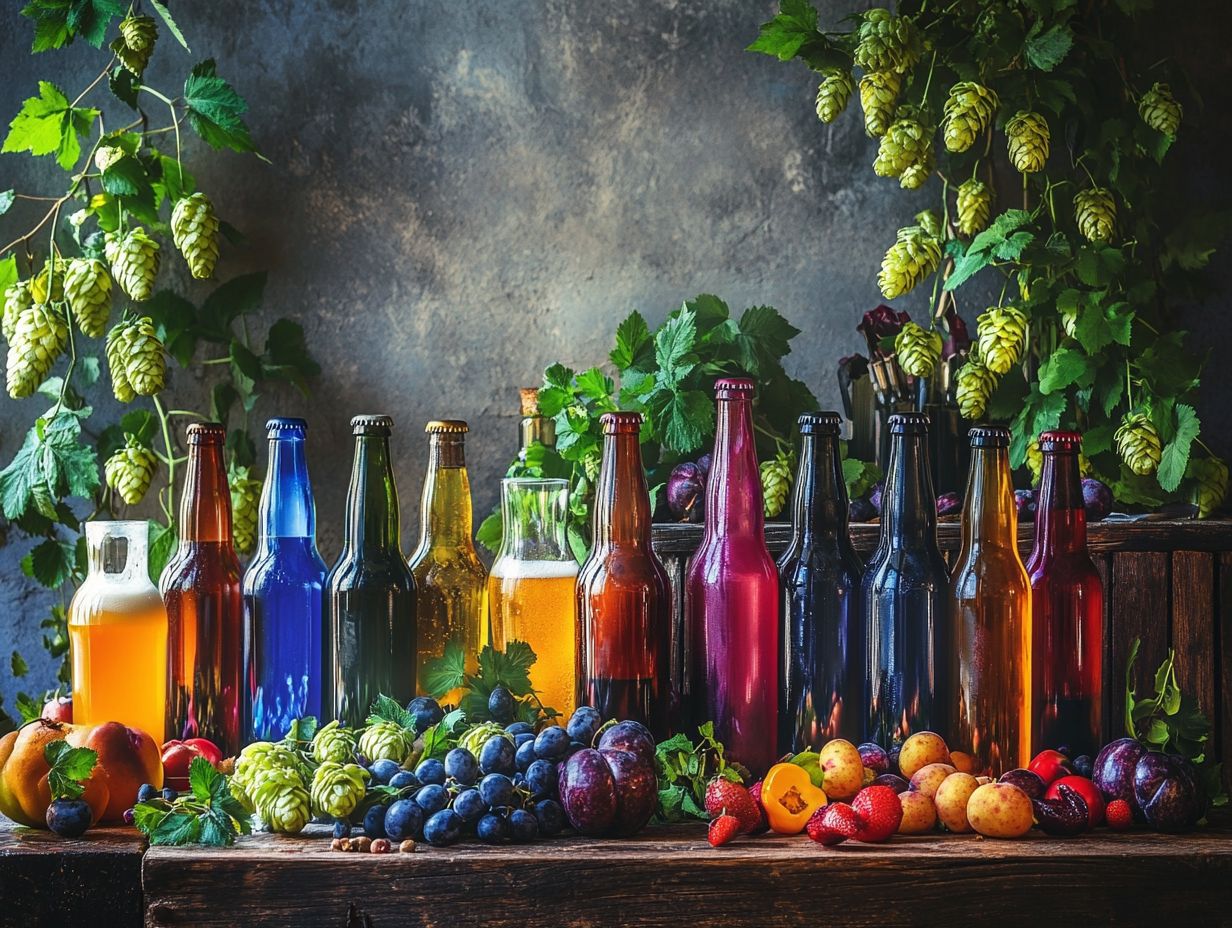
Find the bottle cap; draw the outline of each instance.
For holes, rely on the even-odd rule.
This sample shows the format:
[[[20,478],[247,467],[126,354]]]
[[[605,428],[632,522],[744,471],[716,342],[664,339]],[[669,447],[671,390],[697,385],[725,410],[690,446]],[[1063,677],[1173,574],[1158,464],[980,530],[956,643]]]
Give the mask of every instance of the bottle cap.
[[[899,413],[890,416],[888,422],[891,434],[907,434],[920,435],[927,434],[930,423],[928,415],[924,413],[912,412],[910,413]]]
[[[798,427],[801,435],[839,435],[843,418],[837,412],[829,411],[807,413],[800,415],[798,419]]]
[[[354,435],[390,436],[393,425],[393,419],[386,415],[360,415],[354,417],[351,421],[352,430]]]
[[[1011,436],[1009,429],[997,426],[978,426],[970,429],[968,433],[971,448],[1009,448]]]
[[[226,437],[226,429],[221,423],[213,422],[196,422],[189,424],[186,430],[187,439],[189,444],[208,444],[224,442]]]
[[[1080,451],[1082,443],[1082,434],[1075,431],[1049,430],[1040,434],[1038,441],[1041,452],[1064,453],[1076,453]]]
[[[469,430],[467,422],[463,420],[430,420],[425,427],[425,432],[429,434],[466,434]]]
[[[272,417],[266,422],[267,438],[276,438],[281,437],[283,433],[290,432],[304,433],[307,429],[307,423],[305,419],[294,417]]]
[[[750,396],[754,392],[755,384],[752,379],[744,378],[719,378],[714,385],[717,399],[736,398],[744,398]]]
[[[639,433],[644,418],[639,412],[619,411],[601,414],[600,421],[603,434],[634,433]]]

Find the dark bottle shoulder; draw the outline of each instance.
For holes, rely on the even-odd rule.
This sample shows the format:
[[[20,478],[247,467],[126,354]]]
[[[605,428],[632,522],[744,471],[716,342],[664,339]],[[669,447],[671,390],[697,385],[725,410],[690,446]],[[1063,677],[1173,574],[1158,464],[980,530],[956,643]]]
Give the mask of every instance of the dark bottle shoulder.
[[[385,586],[413,593],[415,589],[414,575],[407,563],[400,557],[356,557],[344,555],[327,574],[326,585],[329,590],[353,589],[359,586]]]

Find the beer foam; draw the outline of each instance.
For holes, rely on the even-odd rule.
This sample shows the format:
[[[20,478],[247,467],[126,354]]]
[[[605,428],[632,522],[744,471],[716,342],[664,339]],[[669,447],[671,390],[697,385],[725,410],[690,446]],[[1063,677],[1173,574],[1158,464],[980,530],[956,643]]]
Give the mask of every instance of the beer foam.
[[[490,576],[497,579],[551,579],[575,577],[578,571],[578,565],[573,561],[527,560],[509,560],[501,560],[494,564]]]

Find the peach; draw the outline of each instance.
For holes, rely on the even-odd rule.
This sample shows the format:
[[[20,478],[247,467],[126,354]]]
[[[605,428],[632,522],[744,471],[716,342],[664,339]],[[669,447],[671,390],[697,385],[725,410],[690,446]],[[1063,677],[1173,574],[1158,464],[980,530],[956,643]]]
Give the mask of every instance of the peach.
[[[864,785],[864,764],[856,746],[849,741],[842,739],[832,739],[820,749],[818,761],[824,775],[822,787],[831,800],[847,801],[854,797]]]
[[[981,835],[998,838],[1018,838],[1027,833],[1033,825],[1033,812],[1031,800],[1023,790],[1011,784],[998,782],[980,785],[970,796],[967,806],[967,818],[972,828]]]
[[[976,769],[977,765],[976,759],[970,753],[959,751],[950,751],[950,763],[955,767],[958,772],[976,775],[983,772]]]
[[[913,734],[904,741],[901,747],[898,759],[899,770],[902,775],[909,779],[921,768],[934,763],[950,764],[950,753],[947,745],[940,735],[933,732],[925,731]]]
[[[911,789],[925,794],[928,798],[933,799],[938,789],[946,778],[952,774],[956,773],[955,768],[948,764],[940,763],[934,763],[917,770],[910,780]]]
[[[146,782],[160,789],[163,782],[163,769],[158,745],[149,734],[139,729],[127,727],[118,722],[106,722],[96,726],[73,726],[66,738],[73,746],[94,749],[98,755],[98,768],[108,789],[109,797],[101,817],[102,822],[118,822],[122,820],[124,811],[134,806],[139,787]]]
[[[922,834],[932,831],[935,827],[937,820],[937,811],[933,800],[922,792],[908,790],[898,793],[903,812],[903,816],[898,829],[899,834]]]
[[[968,773],[956,772],[946,777],[938,788],[934,797],[938,817],[945,828],[952,833],[966,833],[972,830],[967,815],[967,806],[970,796],[980,785],[975,777]]]
[[[45,719],[36,719],[0,739],[0,812],[19,823],[33,827],[46,828],[45,812],[52,799],[48,780],[49,766],[43,754],[48,743],[66,739],[74,730],[73,725]],[[108,806],[109,796],[107,783],[97,768],[88,780],[82,797],[91,808],[94,822],[100,821]]]

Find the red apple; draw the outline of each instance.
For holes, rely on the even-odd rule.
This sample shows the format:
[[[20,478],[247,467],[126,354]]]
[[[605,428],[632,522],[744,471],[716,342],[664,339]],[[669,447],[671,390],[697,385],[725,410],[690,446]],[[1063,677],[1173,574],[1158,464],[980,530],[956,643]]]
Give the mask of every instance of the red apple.
[[[1069,758],[1055,750],[1047,749],[1037,754],[1029,763],[1028,769],[1038,775],[1047,785],[1061,778],[1072,773]]]
[[[1105,816],[1105,802],[1101,793],[1091,779],[1077,775],[1067,775],[1061,777],[1050,784],[1045,794],[1045,799],[1052,800],[1060,798],[1059,787],[1068,786],[1081,796],[1087,805],[1089,818],[1089,825],[1092,829],[1103,823]]]
[[[192,760],[200,755],[216,767],[222,759],[221,752],[217,746],[207,739],[197,738],[184,741],[170,740],[163,745],[162,751],[165,785],[181,792],[189,789],[189,770]]]
[[[65,723],[71,723],[73,719],[72,702],[72,696],[61,696],[50,699],[46,702],[42,710],[41,717],[54,721]]]

